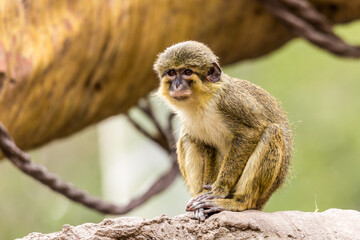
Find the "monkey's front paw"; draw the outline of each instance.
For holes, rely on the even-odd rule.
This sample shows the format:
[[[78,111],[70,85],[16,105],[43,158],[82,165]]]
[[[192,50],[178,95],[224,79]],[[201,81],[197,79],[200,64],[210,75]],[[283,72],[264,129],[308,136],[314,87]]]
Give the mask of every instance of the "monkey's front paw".
[[[207,192],[200,195],[191,200],[190,201],[187,205],[186,207],[186,211],[194,211],[199,209],[202,208],[201,205],[202,204],[211,200],[216,199],[221,199],[225,198],[225,196],[219,195],[215,195],[211,192]]]
[[[212,190],[212,186],[210,185],[204,185],[203,188],[203,192],[201,193],[197,196],[189,200],[189,203],[188,201],[186,209],[188,209],[188,206],[191,206],[194,202],[198,200],[199,197],[207,193]]]
[[[220,212],[226,210],[218,204],[216,199],[211,199],[213,200],[208,200],[197,203],[194,207],[197,210],[194,210],[194,218],[200,220],[198,221],[203,221],[210,215],[214,213]]]

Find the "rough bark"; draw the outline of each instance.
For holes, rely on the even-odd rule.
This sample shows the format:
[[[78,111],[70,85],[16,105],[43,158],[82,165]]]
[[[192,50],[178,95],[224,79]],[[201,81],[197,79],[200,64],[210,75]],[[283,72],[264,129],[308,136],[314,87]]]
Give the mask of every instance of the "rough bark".
[[[290,40],[292,36],[283,26],[266,11],[258,1],[244,0],[184,1],[180,0],[126,1],[63,1],[40,0],[36,1],[0,1],[0,87],[0,120],[7,127],[19,146],[24,150],[36,147],[55,139],[67,136],[91,124],[113,115],[127,111],[140,98],[156,87],[157,79],[152,70],[152,65],[158,53],[171,44],[185,40],[192,39],[207,43],[219,56],[223,65],[246,59],[258,57],[277,49]],[[360,0],[312,0],[315,6],[335,23],[343,23],[360,18]]]
[[[223,212],[212,216],[203,223],[197,221],[190,218],[191,214],[183,215],[171,218],[165,215],[149,220],[138,217],[126,217],[111,219],[106,219],[98,224],[89,223],[77,226],[64,225],[62,231],[48,234],[32,233],[22,239],[37,239],[41,240],[60,239],[169,239],[280,239],[358,239],[360,234],[360,212],[353,210],[330,209],[324,212],[308,212],[290,211],[267,213],[252,210],[243,212]]]

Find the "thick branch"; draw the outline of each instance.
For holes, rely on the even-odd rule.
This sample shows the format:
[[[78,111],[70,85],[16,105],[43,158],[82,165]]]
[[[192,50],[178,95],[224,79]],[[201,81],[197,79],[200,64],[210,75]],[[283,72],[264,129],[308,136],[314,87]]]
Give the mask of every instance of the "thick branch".
[[[175,42],[192,39],[207,43],[219,56],[223,65],[244,59],[258,57],[278,49],[294,36],[257,1],[220,0],[208,1],[204,0],[187,2],[176,0],[168,4],[169,0],[137,1],[106,1],[96,0],[87,2],[70,0],[62,1],[43,0],[41,1],[26,1],[26,7],[19,1],[0,1],[0,74],[9,75],[0,79],[0,120],[7,127],[17,143],[24,150],[39,146],[52,140],[67,136],[91,124],[113,115],[125,112],[141,98],[157,86],[156,76],[151,69],[157,53]],[[340,23],[360,18],[360,0],[311,0],[316,8],[327,16],[332,23]]]
[[[149,220],[138,217],[134,218],[128,217],[112,219],[106,219],[98,224],[93,224],[89,223],[77,226],[64,225],[62,231],[48,234],[32,233],[22,239],[37,239],[41,240],[62,239],[172,239],[358,239],[360,232],[360,212],[352,210],[331,209],[321,213],[317,212],[313,213],[307,212],[290,211],[269,213],[251,210],[243,212],[223,212],[212,216],[203,223],[197,221],[190,218],[191,214],[183,215],[171,218],[165,215]]]

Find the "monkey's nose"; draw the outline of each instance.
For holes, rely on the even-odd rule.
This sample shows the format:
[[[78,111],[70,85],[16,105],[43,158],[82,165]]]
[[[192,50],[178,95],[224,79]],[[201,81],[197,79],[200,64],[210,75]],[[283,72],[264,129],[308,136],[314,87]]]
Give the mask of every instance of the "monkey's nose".
[[[180,82],[180,81],[178,82],[174,82],[175,88],[175,90],[186,90],[190,88],[188,87],[190,87],[188,82],[184,81]]]
[[[174,82],[175,88],[178,89],[179,87],[180,86],[181,86],[183,82],[182,82],[180,78],[176,78]]]
[[[182,83],[178,85],[176,85],[176,90],[187,90],[189,88],[187,84],[183,83]]]

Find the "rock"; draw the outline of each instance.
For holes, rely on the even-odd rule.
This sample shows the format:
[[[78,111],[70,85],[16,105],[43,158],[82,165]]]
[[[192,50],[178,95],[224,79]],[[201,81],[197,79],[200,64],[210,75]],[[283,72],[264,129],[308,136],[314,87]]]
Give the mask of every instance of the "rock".
[[[48,234],[36,233],[32,233],[22,239],[24,240],[33,239],[45,240],[56,239],[103,239],[107,240],[114,239],[265,239],[359,239],[360,233],[360,212],[353,210],[330,209],[324,212],[310,212],[288,211],[269,213],[252,210],[241,212],[230,212],[226,211],[213,215],[204,222],[200,223],[196,220],[192,219],[192,213],[177,216],[173,218],[163,215],[149,220],[139,217],[124,217],[104,220],[99,224],[88,223],[77,226],[64,225],[62,231]]]

